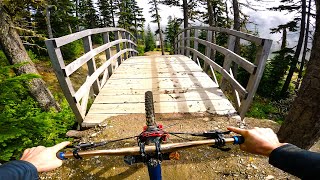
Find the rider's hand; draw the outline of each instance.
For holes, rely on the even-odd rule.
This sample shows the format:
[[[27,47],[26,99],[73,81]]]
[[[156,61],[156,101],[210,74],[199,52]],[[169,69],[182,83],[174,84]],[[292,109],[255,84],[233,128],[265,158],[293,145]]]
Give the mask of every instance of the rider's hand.
[[[30,149],[30,148],[25,150],[20,160],[23,160],[29,162],[34,165],[37,169],[38,172],[43,172],[52,170],[61,166],[62,165],[62,161],[56,157],[56,153],[60,150],[67,146],[71,142],[63,142],[61,143],[56,145],[52,147],[47,148],[43,146],[34,147]]]
[[[248,130],[232,127],[227,127],[227,129],[231,131],[239,134],[243,136],[245,140],[245,142],[244,143],[240,145],[240,149],[251,153],[256,154],[267,156],[269,156],[272,151],[277,148],[285,144],[279,142],[279,141],[276,134],[274,133],[272,129],[268,128],[259,128],[255,127],[254,129]]]

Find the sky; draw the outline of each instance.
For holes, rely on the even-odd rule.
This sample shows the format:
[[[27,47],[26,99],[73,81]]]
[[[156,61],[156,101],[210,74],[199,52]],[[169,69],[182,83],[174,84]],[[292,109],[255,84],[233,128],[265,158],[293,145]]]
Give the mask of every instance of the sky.
[[[256,28],[258,29],[260,37],[265,38],[271,39],[274,41],[272,50],[279,48],[281,41],[282,36],[280,33],[274,34],[270,34],[270,28],[273,28],[290,21],[294,19],[295,14],[283,12],[279,12],[266,10],[266,8],[276,6],[280,4],[280,0],[271,0],[257,3],[256,1],[252,0],[239,0],[240,4],[242,2],[244,3],[248,1],[253,4],[256,9],[260,9],[260,11],[255,11],[242,6],[241,9],[244,13],[250,16],[249,20],[257,24]],[[169,16],[180,18],[184,17],[182,11],[179,7],[171,7],[160,5],[161,26],[164,29],[168,21]],[[149,11],[150,7],[147,0],[137,0],[139,6],[143,9],[143,13],[146,20],[146,27],[150,22],[151,29],[156,31],[157,27],[156,23],[151,23],[151,19]],[[288,45],[293,46],[297,43],[298,35],[297,33],[293,34],[288,34]],[[254,30],[255,26],[254,24],[248,25],[248,30]],[[194,24],[200,25],[199,21],[195,23],[190,22]],[[228,7],[232,7],[230,3]],[[233,16],[230,13],[229,16]]]

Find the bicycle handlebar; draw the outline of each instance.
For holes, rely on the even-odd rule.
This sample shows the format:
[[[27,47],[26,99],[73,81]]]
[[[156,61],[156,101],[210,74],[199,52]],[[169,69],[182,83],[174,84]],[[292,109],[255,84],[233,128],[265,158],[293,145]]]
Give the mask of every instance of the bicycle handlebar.
[[[102,150],[82,151],[78,151],[77,154],[81,157],[87,157],[103,155],[114,156],[138,155],[140,154],[140,147],[136,146],[138,147],[133,147],[114,149]],[[161,144],[161,152],[164,153],[172,152],[176,151],[193,147],[201,146],[208,145],[206,146],[211,146],[216,144],[216,140],[214,139],[209,139],[207,140],[203,140],[184,142],[179,143]],[[244,143],[244,138],[241,136],[234,136],[230,138],[224,138],[225,143],[228,144],[240,144]],[[57,158],[64,160],[75,157],[73,152],[58,152],[57,154]],[[156,151],[156,146],[152,146],[148,145],[150,146],[145,146],[145,152],[148,153],[152,153]]]

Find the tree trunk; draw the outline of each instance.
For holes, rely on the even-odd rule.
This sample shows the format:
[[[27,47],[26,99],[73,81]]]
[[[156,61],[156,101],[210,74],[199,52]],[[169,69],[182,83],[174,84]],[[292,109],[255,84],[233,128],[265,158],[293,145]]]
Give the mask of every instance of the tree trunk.
[[[233,4],[234,18],[234,29],[238,31],[242,30],[239,28],[241,28],[240,21],[240,13],[238,0],[233,0]],[[234,51],[236,54],[240,54],[240,38],[236,38],[234,49]],[[233,70],[232,68],[234,78],[237,79],[238,68],[238,64],[234,63],[233,66]]]
[[[135,33],[134,31],[136,40],[138,43],[138,31],[137,18],[135,13],[134,12],[134,17],[135,29]]]
[[[155,0],[154,0],[156,15],[156,19],[158,26],[160,39],[160,43],[162,54],[163,55],[165,55],[164,49],[163,38],[162,31],[161,29],[159,16],[157,4],[158,2]]]
[[[26,51],[18,34],[14,28],[13,29],[14,25],[11,19],[4,9],[1,0],[0,3],[0,44],[6,56],[11,64],[15,64],[28,63],[14,70],[17,75],[26,74],[35,74],[39,75],[39,74],[33,63],[29,57]],[[28,81],[28,86],[31,94],[39,104],[43,110],[49,110],[51,107],[58,111],[61,109],[54,99],[51,93],[46,86],[45,82],[40,78],[36,78]]]
[[[227,0],[225,2],[225,6],[226,20],[226,28],[229,28],[229,16],[228,7]]]
[[[297,96],[293,103],[293,105],[288,114],[278,133],[281,142],[286,142],[294,144],[300,147],[305,149],[309,149],[319,139],[320,135],[320,72],[320,52],[320,0],[316,0],[317,13],[316,18],[316,27],[312,49],[310,58],[302,84]]]
[[[281,57],[280,59],[283,60],[285,60],[285,57],[286,53],[282,51],[286,48],[287,44],[287,28],[285,27],[281,30],[283,31],[282,38],[281,51],[282,49],[281,53],[279,53]]]
[[[76,9],[75,7],[76,11],[75,12],[77,21],[76,30],[78,33],[80,31],[79,22],[79,0],[74,1],[76,2]]]
[[[188,26],[188,4],[187,0],[183,0],[183,9],[184,23],[184,28],[187,28]]]
[[[48,5],[46,7],[46,22],[47,26],[48,34],[49,39],[53,38],[53,36],[51,24],[50,17],[50,7],[52,6]]]
[[[209,26],[213,27],[216,26],[216,13],[214,12],[214,8],[212,2],[212,0],[207,0],[208,17],[209,21]],[[211,50],[211,53],[209,58],[213,60],[215,60],[215,56],[216,52],[215,50]],[[216,35],[215,31],[213,31],[212,36],[211,42],[214,43],[216,43]],[[208,66],[207,64],[204,68],[205,72],[209,71],[208,70]]]
[[[288,75],[287,76],[286,80],[282,88],[281,92],[281,96],[285,96],[287,92],[293,75],[300,56],[301,51],[304,37],[306,20],[306,0],[302,0],[302,10],[301,25],[299,38],[298,43],[294,56],[293,61],[291,64]]]
[[[111,10],[112,17],[113,27],[116,27],[115,22],[114,12],[113,3],[114,5],[113,0],[110,0]]]
[[[307,20],[306,22],[307,24],[305,37],[304,44],[302,59],[301,63],[298,77],[295,89],[297,90],[299,87],[302,76],[304,65],[306,60],[306,56],[308,43],[309,34],[310,22],[310,18],[311,4],[311,0],[309,0],[308,11]]]
[[[213,11],[212,0],[207,0],[208,17],[209,25],[209,26],[213,26],[214,22],[214,16]]]

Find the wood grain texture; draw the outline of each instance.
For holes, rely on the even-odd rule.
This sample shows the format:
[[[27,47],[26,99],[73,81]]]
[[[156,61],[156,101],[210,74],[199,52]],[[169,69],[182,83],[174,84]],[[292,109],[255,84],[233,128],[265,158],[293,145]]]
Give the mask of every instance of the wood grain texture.
[[[174,56],[160,56],[132,57],[122,63],[110,78],[101,90],[90,109],[82,125],[86,127],[90,127],[101,124],[107,119],[113,116],[123,115],[128,114],[145,113],[144,100],[144,93],[149,90],[152,90],[154,95],[155,109],[155,113],[208,113],[222,115],[233,115],[237,113],[233,106],[218,87],[216,83],[209,78],[195,62],[185,56],[179,55]]]

